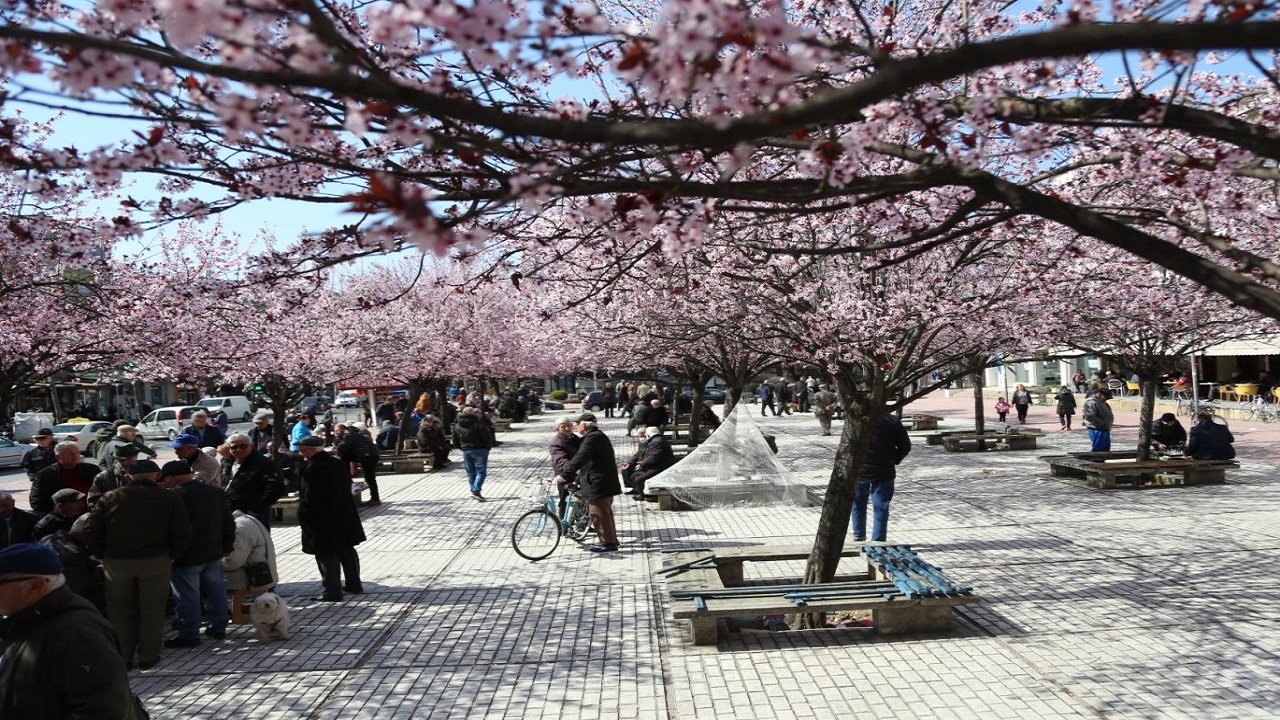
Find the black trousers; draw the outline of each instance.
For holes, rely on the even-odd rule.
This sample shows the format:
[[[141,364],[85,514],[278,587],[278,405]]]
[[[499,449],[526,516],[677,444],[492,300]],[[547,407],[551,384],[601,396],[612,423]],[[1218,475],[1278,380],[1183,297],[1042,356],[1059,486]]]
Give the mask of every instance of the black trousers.
[[[358,591],[362,589],[359,568],[359,559],[354,547],[348,546],[333,552],[316,553],[315,557],[321,574],[324,596],[332,598],[342,598],[343,585],[341,581],[341,575],[346,577],[346,588]]]
[[[380,497],[376,478],[379,461],[376,456],[363,458],[360,462],[363,472],[364,480],[370,493],[370,501],[380,501]]]

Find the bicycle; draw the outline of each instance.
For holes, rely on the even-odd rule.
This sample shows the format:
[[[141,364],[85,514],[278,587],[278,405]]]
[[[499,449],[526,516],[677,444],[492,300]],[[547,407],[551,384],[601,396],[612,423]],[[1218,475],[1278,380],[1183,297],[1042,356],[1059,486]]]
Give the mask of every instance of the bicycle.
[[[1277,410],[1266,404],[1262,397],[1260,397],[1253,402],[1248,404],[1244,411],[1244,417],[1241,419],[1252,421],[1254,420],[1266,423],[1270,423],[1280,418],[1280,414]]]
[[[543,478],[534,497],[541,502],[540,506],[521,515],[513,525],[511,535],[513,548],[518,555],[530,561],[537,561],[550,556],[556,549],[563,535],[580,542],[591,536],[594,531],[586,504],[581,498],[575,486],[567,498],[563,515],[557,515],[558,503],[558,493],[552,489],[552,483]]]

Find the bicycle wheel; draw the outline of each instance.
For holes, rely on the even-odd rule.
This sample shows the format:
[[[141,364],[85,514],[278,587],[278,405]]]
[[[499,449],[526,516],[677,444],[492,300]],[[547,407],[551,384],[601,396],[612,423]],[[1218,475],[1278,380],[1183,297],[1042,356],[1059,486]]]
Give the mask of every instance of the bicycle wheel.
[[[554,514],[543,508],[529,511],[517,519],[512,529],[512,545],[518,555],[531,561],[536,561],[546,558],[554,552],[558,545],[562,532],[561,524]]]
[[[593,534],[593,530],[590,516],[586,508],[585,503],[577,502],[574,507],[567,526],[564,531],[567,536],[576,541],[581,542]]]

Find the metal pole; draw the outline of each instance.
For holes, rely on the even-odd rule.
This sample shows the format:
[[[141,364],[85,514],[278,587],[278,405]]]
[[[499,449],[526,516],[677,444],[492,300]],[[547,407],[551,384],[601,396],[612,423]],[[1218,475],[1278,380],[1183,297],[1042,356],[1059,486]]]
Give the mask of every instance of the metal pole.
[[[1193,351],[1191,355],[1191,386],[1192,395],[1191,414],[1193,418],[1192,422],[1194,422],[1194,416],[1199,410],[1200,403],[1198,390],[1199,384],[1198,368],[1197,367],[1196,355]]]

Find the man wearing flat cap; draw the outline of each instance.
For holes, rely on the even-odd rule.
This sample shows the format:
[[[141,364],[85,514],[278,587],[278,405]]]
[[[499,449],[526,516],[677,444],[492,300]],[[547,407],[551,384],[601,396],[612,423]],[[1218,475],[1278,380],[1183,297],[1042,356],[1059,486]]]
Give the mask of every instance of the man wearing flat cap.
[[[598,553],[619,551],[619,546],[614,522],[613,499],[622,492],[614,449],[607,435],[597,427],[596,415],[588,412],[577,417],[577,429],[581,439],[577,452],[563,469],[568,473],[575,473],[581,488],[581,496],[588,504],[588,509],[598,536],[598,542],[589,547],[589,551]],[[567,476],[562,474],[557,481]]]
[[[126,486],[106,492],[93,508],[85,527],[85,544],[102,560],[106,578],[108,613],[119,640],[122,654],[129,663],[137,652],[139,668],[148,669],[158,663],[173,560],[185,550],[192,537],[192,527],[182,500],[178,495],[159,487],[160,467],[150,460],[138,460],[129,467]]]
[[[106,492],[119,488],[126,484],[126,478],[132,465],[139,459],[140,452],[136,445],[130,444],[119,444],[114,447],[108,460],[108,464],[95,476],[93,483],[87,494],[87,502],[92,508]]]
[[[53,494],[54,511],[46,515],[37,522],[32,533],[32,540],[37,541],[46,536],[59,531],[69,531],[74,522],[86,509],[86,495],[71,488],[65,488]]]
[[[355,546],[366,539],[361,520],[352,499],[350,474],[347,464],[325,451],[323,440],[315,435],[299,440],[299,454],[306,460],[300,472],[301,484],[298,511],[302,551],[315,556],[322,579],[323,594],[314,600],[325,602],[342,601],[344,590],[351,593],[363,593],[358,556]],[[345,584],[341,583],[340,572],[345,578]]]
[[[42,545],[26,543],[0,550],[0,615],[8,616],[7,627],[0,648],[0,717],[27,720],[74,718],[118,718],[122,720],[140,720],[129,686],[125,664],[117,649],[116,638],[109,623],[91,603],[71,592],[65,585],[62,564],[54,551]]]

